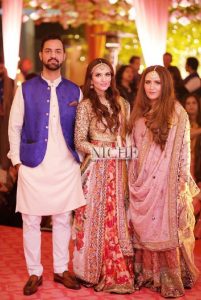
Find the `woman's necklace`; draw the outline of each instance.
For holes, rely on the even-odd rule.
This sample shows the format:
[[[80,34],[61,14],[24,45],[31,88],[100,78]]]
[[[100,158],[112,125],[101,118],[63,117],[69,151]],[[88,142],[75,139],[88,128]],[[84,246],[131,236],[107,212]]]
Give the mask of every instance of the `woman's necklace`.
[[[111,113],[110,104],[108,100],[103,96],[99,96],[99,101],[100,99],[101,104],[105,105],[110,113]]]

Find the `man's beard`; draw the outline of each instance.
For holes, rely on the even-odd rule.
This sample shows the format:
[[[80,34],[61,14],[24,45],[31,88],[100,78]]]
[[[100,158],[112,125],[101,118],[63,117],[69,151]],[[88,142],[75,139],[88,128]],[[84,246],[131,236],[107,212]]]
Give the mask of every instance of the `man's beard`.
[[[42,62],[44,63],[43,64],[48,70],[55,71],[61,68],[62,64],[63,63],[58,64],[60,63],[55,59],[50,59],[50,61],[49,59],[47,63]]]

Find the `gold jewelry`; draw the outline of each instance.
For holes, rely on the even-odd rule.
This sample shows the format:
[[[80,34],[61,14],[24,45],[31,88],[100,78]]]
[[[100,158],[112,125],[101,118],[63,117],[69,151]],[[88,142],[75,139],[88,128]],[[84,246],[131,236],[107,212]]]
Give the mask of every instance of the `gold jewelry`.
[[[150,72],[150,75],[152,79],[155,79],[157,77],[158,79],[158,75],[159,76],[157,72],[156,73],[157,66],[155,66],[153,70],[153,71]]]
[[[101,67],[102,70],[105,66],[109,68],[110,70],[110,68],[107,64],[102,62],[101,59],[100,59],[98,64],[93,67],[91,73],[92,73],[97,69],[95,68]]]

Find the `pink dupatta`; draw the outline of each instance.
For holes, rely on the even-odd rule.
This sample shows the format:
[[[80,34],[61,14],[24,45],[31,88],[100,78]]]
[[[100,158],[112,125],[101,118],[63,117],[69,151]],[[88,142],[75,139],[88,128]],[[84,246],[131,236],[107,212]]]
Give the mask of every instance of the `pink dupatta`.
[[[174,248],[180,245],[186,237],[187,233],[191,239],[193,230],[194,222],[192,203],[192,197],[200,191],[193,181],[190,174],[190,136],[189,123],[187,114],[180,104],[176,104],[175,109],[175,113],[172,124],[164,151],[161,151],[160,147],[153,142],[149,131],[146,126],[143,117],[136,122],[133,131],[133,146],[137,147],[139,152],[139,156],[137,160],[133,160],[130,164],[129,171],[129,179],[130,201],[129,213],[134,229],[134,248],[145,248],[151,250],[161,251]]]

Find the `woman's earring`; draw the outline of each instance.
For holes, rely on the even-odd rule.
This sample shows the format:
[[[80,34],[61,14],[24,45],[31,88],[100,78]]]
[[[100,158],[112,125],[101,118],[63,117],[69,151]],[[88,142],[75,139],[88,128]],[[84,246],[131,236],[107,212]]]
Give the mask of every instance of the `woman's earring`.
[[[94,88],[93,83],[91,83],[90,88],[91,89],[93,89]]]

